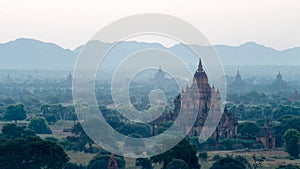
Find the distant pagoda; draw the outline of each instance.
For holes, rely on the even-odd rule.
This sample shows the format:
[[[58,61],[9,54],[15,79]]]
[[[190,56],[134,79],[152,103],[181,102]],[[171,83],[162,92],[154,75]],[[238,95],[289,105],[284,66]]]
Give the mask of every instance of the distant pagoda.
[[[256,141],[261,142],[265,148],[270,149],[275,149],[275,137],[272,131],[269,129],[267,121],[266,123],[265,121],[264,126],[261,131],[257,133],[256,137]],[[271,119],[270,122],[271,123],[272,123]]]
[[[109,160],[107,169],[118,169],[118,165],[116,160],[114,154],[112,154]]]
[[[241,89],[245,87],[246,85],[241,76],[239,70],[237,70],[237,73],[234,80],[230,85],[229,83],[229,87],[236,89]]]
[[[295,90],[293,94],[289,97],[289,101],[294,102],[296,102],[300,97],[297,90]]]
[[[279,72],[276,77],[275,81],[271,84],[271,87],[274,89],[280,90],[284,90],[288,88],[288,86],[283,80],[281,73]]]
[[[168,76],[165,71],[162,70],[161,66],[160,66],[157,73],[155,74],[154,78],[149,81],[154,87],[158,88],[167,89],[171,86],[172,86],[172,84],[174,80],[175,79],[169,78],[168,77]]]

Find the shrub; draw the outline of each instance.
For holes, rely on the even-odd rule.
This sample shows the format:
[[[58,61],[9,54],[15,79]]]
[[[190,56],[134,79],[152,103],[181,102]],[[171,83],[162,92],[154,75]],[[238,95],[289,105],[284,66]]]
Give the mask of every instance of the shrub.
[[[199,158],[202,159],[206,160],[208,157],[208,153],[206,152],[200,152],[199,154]]]

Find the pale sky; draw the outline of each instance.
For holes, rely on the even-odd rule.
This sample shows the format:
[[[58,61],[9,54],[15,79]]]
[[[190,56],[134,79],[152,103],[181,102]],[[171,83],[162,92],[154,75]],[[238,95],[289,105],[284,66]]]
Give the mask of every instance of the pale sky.
[[[4,43],[21,37],[38,39],[38,40],[55,43],[65,48],[73,49],[86,42],[99,30],[106,25],[116,20],[129,15],[144,13],[158,13],[167,14],[181,18],[189,22],[199,29],[213,44],[223,44],[236,46],[249,41],[253,41],[280,50],[300,46],[300,0],[207,0],[203,1],[199,0],[101,0],[52,0],[48,1],[42,0],[0,0],[0,43]]]

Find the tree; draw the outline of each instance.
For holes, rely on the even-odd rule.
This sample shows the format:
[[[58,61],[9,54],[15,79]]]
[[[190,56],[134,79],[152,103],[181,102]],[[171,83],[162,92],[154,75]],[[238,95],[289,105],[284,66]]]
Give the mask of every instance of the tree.
[[[45,119],[46,119],[49,125],[54,124],[56,123],[57,119],[55,115],[51,114],[49,115],[45,115]]]
[[[174,159],[167,165],[166,169],[189,169],[187,163],[186,165],[185,161],[178,159]]]
[[[143,169],[153,169],[153,167],[150,159],[146,158],[139,158],[136,160],[136,164],[134,165],[141,167]]]
[[[17,122],[17,120],[22,120],[26,119],[26,112],[23,105],[21,104],[17,104],[19,105],[11,105],[7,107],[5,112],[4,119],[8,120],[11,121],[9,120],[14,120],[16,124]]]
[[[92,145],[94,144],[94,141],[91,139],[90,138],[85,132],[82,127],[80,123],[78,123],[80,122],[76,123],[71,132],[71,133],[75,134],[78,139],[78,140],[80,143],[80,144],[84,145],[88,144],[89,148],[89,150],[91,153],[93,149]]]
[[[111,156],[109,152],[104,151],[102,152],[97,154],[89,163],[87,167],[87,169],[99,169],[106,168],[108,167],[108,163]],[[117,163],[119,169],[124,169],[126,165],[126,163],[123,157],[115,155],[115,159]]]
[[[245,123],[240,123],[238,126],[238,132],[242,137],[251,138],[255,137],[257,133],[261,130],[260,125],[259,127],[256,123],[250,122],[243,122]]]
[[[287,165],[280,165],[275,168],[277,169],[300,169],[300,167],[295,165],[289,164]]]
[[[246,165],[241,161],[237,159],[230,156],[229,156],[222,158],[218,160],[218,161],[214,163],[212,167],[209,169],[247,169]]]
[[[284,146],[283,143],[283,137],[282,137],[287,130],[290,129],[295,129],[300,132],[300,116],[288,115],[283,115],[285,116],[281,116],[278,120],[280,123],[275,125],[273,128],[274,130],[276,141],[276,145],[277,147],[281,147]]]
[[[34,133],[41,134],[50,134],[52,133],[51,130],[47,124],[45,118],[43,117],[34,117],[30,122],[28,127],[32,130],[36,132]]]
[[[180,159],[184,161],[188,166],[191,169],[198,169],[201,167],[199,163],[198,164],[197,151],[194,145],[190,144],[186,139],[183,139],[181,142],[171,149],[164,153],[150,158],[153,163],[159,163],[163,164],[163,169],[166,169],[169,163],[171,163],[173,159]]]
[[[50,116],[53,115],[55,116],[56,120],[64,119],[65,114],[66,112],[66,108],[59,104],[57,105],[43,105],[41,106],[41,110],[43,114],[46,119]]]
[[[73,126],[75,126],[76,122],[75,124],[76,120],[78,120],[77,114],[74,112],[71,114],[71,118],[73,121]]]
[[[138,135],[144,137],[145,137],[149,136],[150,130],[148,126],[144,124],[134,123],[135,124],[126,123],[120,126],[121,127],[116,128],[116,130],[125,135],[128,136],[133,134]]]
[[[30,136],[31,137],[13,139],[9,140],[1,141],[0,144],[0,168],[4,169],[8,169],[12,168],[17,169],[25,169],[36,168],[34,169],[43,168],[52,169],[63,168],[64,164],[68,162],[69,159],[67,155],[61,147],[55,143],[50,141],[45,141],[35,136],[34,137]]]
[[[34,136],[34,132],[25,128],[25,127],[18,126],[15,124],[5,124],[2,129],[1,132],[2,130],[2,134],[1,136],[8,139],[20,138],[21,137]]]
[[[299,154],[300,150],[299,148],[300,134],[297,130],[293,129],[288,129],[283,136],[284,143],[286,151],[288,152],[290,156],[297,158]]]
[[[200,159],[207,160],[208,156],[208,153],[206,152],[199,152],[199,156],[198,154],[199,158]]]

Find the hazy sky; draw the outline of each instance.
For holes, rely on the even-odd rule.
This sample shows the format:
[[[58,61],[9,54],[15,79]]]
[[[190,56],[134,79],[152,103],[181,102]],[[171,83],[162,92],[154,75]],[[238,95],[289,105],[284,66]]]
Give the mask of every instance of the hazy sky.
[[[189,22],[195,26],[214,44],[239,45],[248,41],[252,41],[281,50],[298,46],[300,46],[300,0],[207,0],[203,1],[199,0],[107,0],[52,0],[48,1],[42,0],[0,0],[0,43],[2,43],[22,37],[31,38],[49,42],[53,42],[65,48],[73,49],[86,42],[100,29],[104,26],[122,17],[142,13],[159,13],[172,15],[183,19]]]

